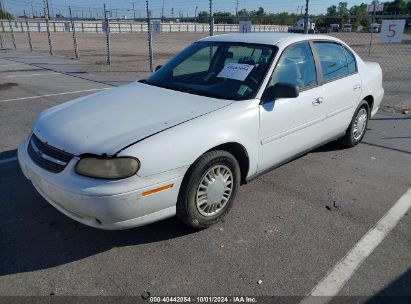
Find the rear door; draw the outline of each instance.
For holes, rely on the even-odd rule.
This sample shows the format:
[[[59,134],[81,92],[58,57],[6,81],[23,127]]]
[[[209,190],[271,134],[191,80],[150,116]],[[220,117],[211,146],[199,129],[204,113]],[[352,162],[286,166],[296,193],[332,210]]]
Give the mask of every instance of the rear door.
[[[360,100],[362,87],[362,83],[357,68],[355,57],[352,52],[342,45],[336,42],[330,41],[315,41],[313,44],[316,52],[323,85],[323,102],[321,105],[326,114],[325,125],[325,129],[327,137],[337,136],[345,132],[352,118],[353,113]]]

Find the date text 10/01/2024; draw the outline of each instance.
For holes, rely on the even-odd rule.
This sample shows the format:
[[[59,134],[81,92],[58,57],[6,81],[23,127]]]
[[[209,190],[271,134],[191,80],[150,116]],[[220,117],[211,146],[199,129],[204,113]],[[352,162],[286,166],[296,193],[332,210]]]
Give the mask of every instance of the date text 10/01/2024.
[[[171,297],[150,297],[149,300],[152,303],[257,303],[257,299],[254,297],[235,296],[229,297],[222,297],[224,296],[216,297],[206,297],[202,296],[192,297],[175,297],[169,296]]]

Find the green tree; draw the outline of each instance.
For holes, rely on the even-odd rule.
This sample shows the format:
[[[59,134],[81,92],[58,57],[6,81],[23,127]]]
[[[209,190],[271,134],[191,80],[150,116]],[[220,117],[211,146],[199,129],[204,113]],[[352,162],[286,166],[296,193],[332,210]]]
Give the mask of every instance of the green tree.
[[[410,4],[403,0],[395,0],[391,2],[385,2],[384,5],[384,11],[392,13],[405,12],[407,9],[407,5]]]
[[[10,13],[2,9],[1,2],[0,5],[0,19],[14,19],[14,16]]]
[[[350,14],[348,8],[348,3],[346,2],[339,2],[338,7],[338,16],[342,18],[340,20],[341,26],[349,21]]]
[[[354,31],[358,29],[359,26],[367,27],[368,28],[369,27],[371,23],[371,19],[370,15],[367,10],[367,4],[363,3],[360,4],[362,5],[355,5],[350,8],[351,19],[353,28]]]
[[[206,11],[200,11],[198,14],[198,21],[202,23],[206,23],[209,22],[209,13]]]
[[[337,11],[337,7],[334,5],[333,5],[328,8],[327,9],[327,16],[332,17],[336,17],[338,15]]]
[[[240,9],[242,10],[238,11],[238,16],[245,17],[250,15],[250,13],[245,9]]]

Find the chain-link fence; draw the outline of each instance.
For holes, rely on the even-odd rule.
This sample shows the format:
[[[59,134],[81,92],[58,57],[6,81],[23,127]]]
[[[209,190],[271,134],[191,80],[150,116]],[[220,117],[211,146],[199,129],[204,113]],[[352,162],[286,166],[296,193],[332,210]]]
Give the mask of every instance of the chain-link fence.
[[[150,28],[146,19],[124,20],[78,20],[48,21],[48,29],[45,20],[0,20],[0,46],[10,49],[43,53],[50,53],[54,55],[80,59],[97,69],[124,71],[132,71],[146,73],[164,62],[184,47],[193,42],[209,35],[211,25],[215,35],[240,32],[240,21],[249,21],[252,25],[246,30],[253,32],[304,32],[304,17],[294,16],[259,16],[236,18],[238,17],[213,17],[212,21],[208,18],[172,18],[150,19]],[[310,16],[308,27],[309,31],[315,33],[325,33],[336,37],[346,42],[365,60],[376,61],[382,66],[384,73],[384,85],[386,90],[385,107],[392,110],[409,109],[411,105],[411,76],[409,72],[411,60],[411,15],[380,15],[374,18],[368,15],[340,17]],[[381,23],[393,19],[406,20],[405,32],[401,43],[381,43],[380,38]],[[148,47],[151,39],[151,49]],[[107,66],[108,61],[111,65]]]

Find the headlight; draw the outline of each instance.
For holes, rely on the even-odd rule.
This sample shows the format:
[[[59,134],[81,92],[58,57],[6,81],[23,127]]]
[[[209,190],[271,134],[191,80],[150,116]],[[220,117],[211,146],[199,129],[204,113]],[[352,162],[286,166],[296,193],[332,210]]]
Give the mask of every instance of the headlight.
[[[95,178],[106,179],[121,179],[129,177],[133,175],[138,171],[139,167],[139,162],[137,159],[129,157],[107,158],[89,157],[85,157],[78,162],[76,166],[76,172],[81,175]]]

